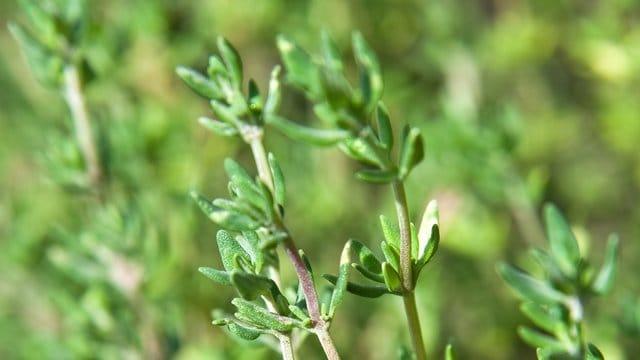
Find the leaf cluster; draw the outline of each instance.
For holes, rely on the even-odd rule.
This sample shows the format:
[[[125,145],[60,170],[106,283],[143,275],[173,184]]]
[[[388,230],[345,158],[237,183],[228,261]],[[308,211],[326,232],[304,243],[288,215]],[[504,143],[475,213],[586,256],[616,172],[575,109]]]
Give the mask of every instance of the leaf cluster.
[[[217,232],[217,243],[224,270],[205,267],[198,269],[206,276],[219,284],[234,287],[239,297],[231,301],[237,310],[232,316],[219,315],[213,323],[220,326],[226,326],[230,332],[246,340],[255,340],[262,334],[287,335],[295,329],[313,331],[314,321],[309,313],[302,284],[298,284],[297,291],[289,292],[282,288],[274,274],[280,268],[275,246],[285,241],[291,241],[290,236],[283,224],[286,191],[284,177],[275,156],[269,152],[264,160],[268,169],[261,173],[261,160],[259,150],[255,159],[260,175],[253,179],[245,168],[232,159],[226,159],[224,167],[229,179],[228,191],[229,199],[218,198],[211,201],[192,191],[192,196],[206,215],[223,229]],[[210,100],[211,108],[216,118],[200,117],[199,123],[221,136],[240,137],[255,150],[262,147],[261,142],[265,124],[276,115],[280,100],[279,66],[272,71],[267,98],[263,101],[257,86],[253,80],[249,81],[246,96],[244,91],[242,61],[237,51],[224,39],[220,37],[217,42],[221,57],[211,56],[206,76],[192,69],[177,67],[177,73],[194,91]],[[322,305],[322,319],[328,322],[332,319],[344,293],[349,259],[349,245],[347,244],[340,267],[340,280],[328,299]],[[312,274],[308,260],[301,251],[300,255],[308,270]]]
[[[87,28],[86,4],[85,0],[77,0],[38,2],[34,0],[21,0],[20,5],[29,22],[28,27],[15,23],[9,23],[9,30],[20,45],[36,79],[46,86],[55,87],[61,87],[64,68],[67,64],[78,64],[82,70],[84,79],[88,80],[92,75],[92,70],[88,63],[81,54],[80,47]]]
[[[354,254],[358,261],[350,264],[352,268],[358,271],[361,275],[378,284],[372,285],[366,285],[349,282],[346,290],[358,296],[374,298],[386,294],[392,294],[401,296],[407,291],[413,289],[403,289],[400,278],[400,233],[398,227],[382,214],[380,222],[384,240],[379,244],[383,255],[382,259],[375,255],[373,251],[364,244],[355,240],[351,241]],[[413,287],[415,287],[419,275],[422,270],[430,261],[437,251],[440,239],[437,204],[435,201],[431,201],[426,207],[419,229],[411,223],[411,234],[412,240],[411,261],[413,269]],[[332,275],[323,275],[327,280],[333,283],[337,283],[337,277]]]
[[[550,249],[550,253],[540,249],[532,249],[531,254],[544,271],[544,278],[540,279],[524,271],[504,263],[499,264],[497,269],[502,278],[525,300],[521,307],[522,312],[543,332],[524,326],[517,331],[526,342],[538,348],[538,356],[543,359],[561,356],[577,359],[602,359],[600,352],[592,343],[585,344],[582,333],[582,325],[584,318],[584,302],[591,296],[605,294],[612,286],[617,268],[618,238],[612,234],[608,241],[603,264],[597,274],[587,259],[583,258],[574,234],[566,221],[555,206],[549,204],[543,209]]]
[[[403,129],[398,157],[394,162],[392,151],[394,143],[394,136],[389,115],[381,99],[383,91],[382,75],[377,57],[359,33],[354,33],[352,42],[355,59],[358,67],[358,79],[357,86],[353,86],[347,78],[341,56],[336,46],[327,33],[322,33],[322,52],[318,58],[314,58],[290,39],[282,35],[278,37],[277,44],[287,72],[286,78],[290,84],[302,91],[313,104],[314,114],[329,128],[317,129],[303,126],[280,116],[268,117],[268,122],[292,138],[318,145],[337,145],[348,156],[366,167],[356,174],[361,179],[373,183],[384,184],[405,179],[413,168],[423,159],[424,154],[423,143],[419,129],[408,126]]]

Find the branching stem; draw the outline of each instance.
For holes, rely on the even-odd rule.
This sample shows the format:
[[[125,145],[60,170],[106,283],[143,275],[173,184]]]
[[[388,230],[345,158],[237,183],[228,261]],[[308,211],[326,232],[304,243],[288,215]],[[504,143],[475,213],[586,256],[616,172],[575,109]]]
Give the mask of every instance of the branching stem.
[[[411,255],[412,244],[409,213],[403,182],[399,180],[392,183],[392,187],[395,200],[395,204],[400,233],[400,273],[403,289],[404,287],[403,301],[414,350],[417,360],[426,360],[426,354],[419,317],[416,304],[413,277],[413,271]]]
[[[400,181],[395,181],[392,184],[396,210],[400,233],[400,272],[403,288],[408,291],[413,289],[413,275],[411,261],[411,242],[410,221],[407,202],[403,183]]]
[[[328,359],[333,360],[338,360],[340,357],[328,331],[329,323],[322,318],[319,300],[311,274],[305,265],[299,251],[290,235],[283,240],[284,250],[296,273],[305,298],[310,317],[313,322],[313,331],[317,337]],[[262,130],[258,128],[253,128],[243,132],[243,137],[250,145],[256,166],[258,170],[258,176],[265,184],[272,191],[274,187],[273,180],[269,167],[267,158],[262,141]],[[282,231],[288,234],[290,233],[279,217],[276,217],[276,226]]]

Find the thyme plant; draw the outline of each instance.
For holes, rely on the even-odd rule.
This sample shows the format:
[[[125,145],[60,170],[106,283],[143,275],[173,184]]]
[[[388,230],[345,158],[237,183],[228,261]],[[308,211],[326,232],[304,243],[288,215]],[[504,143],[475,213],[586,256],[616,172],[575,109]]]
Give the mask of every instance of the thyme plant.
[[[85,98],[85,87],[94,77],[86,55],[87,34],[90,23],[87,3],[82,0],[70,0],[43,2],[23,0],[19,2],[28,21],[26,25],[10,22],[9,29],[18,43],[35,77],[42,85],[59,93],[67,104],[75,136],[64,136],[59,139],[58,148],[46,149],[49,178],[73,199],[67,208],[60,207],[67,217],[82,219],[77,227],[53,225],[50,231],[52,243],[45,246],[46,262],[54,266],[44,286],[57,288],[49,295],[56,311],[63,315],[60,326],[63,332],[74,332],[59,338],[65,352],[54,354],[61,357],[82,358],[101,356],[120,358],[126,357],[163,358],[166,349],[152,314],[152,306],[146,299],[143,287],[148,280],[148,274],[154,271],[165,257],[159,249],[156,230],[146,220],[141,209],[146,206],[138,199],[133,199],[118,188],[132,186],[125,178],[108,177],[108,165],[98,147],[98,138],[106,138],[91,121],[90,109]],[[103,150],[110,155],[115,155],[118,145]],[[71,282],[73,289],[67,288]]]
[[[254,81],[248,81],[248,91],[244,94],[242,64],[237,51],[221,37],[218,41],[219,57],[210,57],[206,76],[187,68],[179,67],[176,72],[193,90],[210,99],[211,108],[218,119],[200,117],[199,122],[217,134],[241,138],[251,148],[258,175],[255,180],[237,163],[229,158],[225,162],[225,169],[229,178],[229,199],[210,200],[194,193],[194,198],[209,217],[224,229],[218,232],[217,240],[225,271],[201,267],[201,272],[218,283],[235,287],[239,297],[232,301],[238,310],[233,317],[217,318],[213,324],[227,326],[231,332],[246,339],[255,339],[263,333],[278,337],[283,358],[293,358],[292,339],[294,329],[311,332],[317,336],[328,358],[339,358],[327,329],[345,290],[360,296],[371,297],[392,294],[402,297],[415,353],[418,359],[426,359],[426,354],[415,298],[415,289],[419,273],[434,255],[439,241],[436,202],[429,203],[418,229],[410,220],[403,181],[425,155],[419,129],[406,126],[403,130],[397,155],[393,153],[394,135],[388,113],[381,101],[383,87],[381,71],[377,59],[360,34],[354,34],[353,43],[360,76],[359,87],[354,90],[343,73],[342,61],[335,45],[326,33],[322,36],[323,46],[322,56],[315,59],[286,37],[280,36],[277,41],[287,72],[287,81],[301,90],[313,102],[315,113],[329,124],[330,128],[318,129],[302,126],[277,114],[280,97],[280,69],[277,65],[272,72],[267,95],[263,100]],[[395,199],[397,223],[381,215],[380,220],[384,239],[380,245],[384,256],[381,261],[365,244],[353,239],[344,245],[338,275],[324,275],[335,287],[328,302],[321,303],[314,286],[312,274],[303,254],[296,247],[284,223],[284,178],[274,155],[266,154],[262,141],[266,123],[292,138],[319,145],[336,145],[349,156],[365,166],[356,176],[370,183],[390,185]],[[273,247],[279,244],[283,246],[298,276],[298,296],[287,298],[279,282],[277,257]],[[351,266],[377,285],[354,284],[346,280]],[[352,248],[359,261],[351,263],[350,257]]]
[[[543,211],[550,248],[550,252],[539,249],[532,249],[531,254],[544,271],[544,275],[542,279],[505,263],[499,264],[497,268],[500,275],[524,300],[520,309],[540,330],[535,330],[527,326],[519,327],[518,332],[524,341],[537,348],[538,359],[605,359],[599,349],[585,338],[584,326],[586,311],[586,303],[592,296],[606,294],[612,287],[617,267],[618,239],[617,235],[609,235],[603,264],[597,274],[587,259],[583,257],[575,237],[566,221],[554,205],[547,205]]]
[[[360,179],[373,184],[389,185],[393,194],[396,211],[396,222],[382,215],[380,221],[384,240],[380,244],[383,255],[381,260],[364,244],[354,240],[352,245],[359,261],[350,265],[377,285],[347,284],[347,290],[359,296],[376,297],[386,294],[392,294],[402,297],[414,351],[417,360],[426,358],[421,326],[415,298],[415,289],[420,272],[435,254],[439,241],[439,234],[436,201],[429,202],[418,228],[411,222],[405,191],[404,182],[412,170],[424,157],[423,139],[418,128],[405,125],[400,138],[399,151],[394,153],[394,136],[389,115],[382,101],[383,81],[379,63],[375,55],[359,33],[353,34],[353,49],[358,68],[358,84],[355,88],[347,78],[340,54],[327,33],[322,33],[322,54],[315,59],[292,41],[283,36],[279,37],[277,43],[287,71],[287,78],[291,84],[302,91],[313,104],[315,113],[330,129],[326,130],[308,129],[280,117],[272,119],[273,125],[292,137],[323,145],[325,138],[312,136],[318,132],[332,131],[335,136],[332,140],[346,155],[364,166],[356,175]],[[327,279],[336,285],[339,280],[337,276],[325,275]]]
[[[86,177],[74,180],[79,186],[97,186],[103,176],[103,170],[85,99],[83,88],[91,76],[91,69],[83,53],[83,43],[87,29],[86,3],[80,0],[70,0],[57,3],[38,4],[28,0],[24,0],[20,2],[31,26],[27,27],[14,23],[9,23],[9,29],[20,45],[36,79],[45,86],[60,91],[69,107],[77,141],[86,169]]]
[[[209,99],[212,110],[218,119],[200,117],[199,122],[217,134],[242,139],[251,149],[257,173],[255,180],[240,164],[231,159],[225,159],[225,169],[230,181],[228,199],[218,198],[212,201],[194,192],[193,197],[207,215],[222,228],[216,236],[224,271],[204,266],[199,271],[219,284],[234,286],[239,296],[231,301],[238,311],[233,316],[221,315],[214,320],[214,324],[227,327],[231,332],[245,339],[253,340],[264,334],[274,335],[278,340],[283,359],[293,359],[299,331],[316,335],[328,359],[338,359],[339,355],[328,330],[345,290],[350,248],[350,243],[345,246],[341,260],[341,272],[331,296],[325,303],[318,295],[310,265],[303,251],[299,250],[284,222],[285,206],[285,180],[275,155],[266,152],[263,143],[265,124],[277,111],[280,101],[279,66],[273,69],[267,95],[262,97],[255,82],[249,79],[248,91],[244,92],[244,75],[239,54],[225,39],[219,38],[217,43],[220,56],[210,56],[206,76],[187,68],[179,67],[176,72],[193,90]],[[275,248],[281,245],[298,277],[297,291],[289,292],[281,283],[279,273],[279,261]]]

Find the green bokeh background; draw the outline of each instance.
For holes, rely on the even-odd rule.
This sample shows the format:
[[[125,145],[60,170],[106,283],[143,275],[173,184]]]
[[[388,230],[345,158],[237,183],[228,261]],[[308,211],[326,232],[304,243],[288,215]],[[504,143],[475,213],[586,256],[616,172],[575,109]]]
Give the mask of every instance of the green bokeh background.
[[[0,359],[82,358],[269,359],[278,355],[255,344],[238,342],[210,323],[211,308],[230,308],[231,290],[218,287],[196,272],[198,266],[220,266],[214,238],[217,227],[202,215],[186,194],[193,188],[210,197],[223,195],[227,186],[221,163],[229,155],[250,166],[250,152],[238,142],[217,137],[198,126],[194,119],[210,110],[174,75],[177,64],[204,70],[218,34],[230,39],[244,58],[245,72],[265,89],[270,69],[279,62],[274,40],[278,33],[285,33],[309,50],[318,49],[320,30],[328,30],[349,60],[351,31],[360,30],[380,57],[386,86],[384,97],[396,129],[408,122],[423,129],[427,160],[410,176],[407,193],[415,222],[429,199],[438,198],[441,208],[442,246],[433,263],[423,273],[417,296],[429,355],[440,357],[448,340],[452,340],[462,359],[533,359],[536,353],[516,337],[516,325],[526,323],[515,297],[496,275],[494,264],[502,259],[536,271],[525,251],[530,246],[546,246],[538,215],[544,201],[556,202],[574,226],[583,250],[599,265],[607,234],[617,232],[621,237],[620,273],[613,293],[588,304],[586,337],[598,345],[609,359],[634,359],[640,347],[640,188],[640,3],[632,0],[402,1],[179,1],[114,1],[88,1],[91,23],[85,52],[97,75],[85,94],[109,173],[109,196],[100,205],[87,195],[61,185],[71,169],[83,167],[73,140],[72,122],[60,94],[37,84],[5,25],[0,32]],[[336,272],[341,245],[351,237],[375,247],[379,241],[378,214],[394,214],[389,190],[359,182],[352,176],[358,166],[333,149],[309,148],[270,131],[266,145],[280,158],[288,184],[287,224],[319,273]],[[388,359],[396,357],[400,346],[409,344],[400,298],[363,299],[349,296],[338,312],[332,331],[345,359]],[[283,112],[298,121],[315,124],[310,107],[298,93],[288,87]],[[133,300],[112,284],[114,265],[130,277],[141,276],[142,285]],[[25,22],[15,0],[0,2],[0,23]],[[303,359],[321,358],[319,346],[310,338],[300,351]],[[283,264],[284,280],[293,283],[292,270]]]

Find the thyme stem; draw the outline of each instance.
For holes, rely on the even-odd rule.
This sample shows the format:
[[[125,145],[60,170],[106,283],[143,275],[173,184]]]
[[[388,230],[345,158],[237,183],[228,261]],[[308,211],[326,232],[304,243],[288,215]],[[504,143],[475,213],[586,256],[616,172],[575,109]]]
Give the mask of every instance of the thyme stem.
[[[400,275],[404,291],[403,296],[403,301],[409,329],[415,354],[417,360],[426,360],[426,354],[419,317],[417,310],[413,280],[413,271],[411,257],[412,240],[411,237],[410,222],[405,191],[403,182],[398,180],[392,183],[392,187],[395,200],[395,204],[400,232]]]
[[[87,169],[87,174],[90,182],[94,187],[100,183],[102,176],[102,171],[99,157],[91,129],[90,123],[77,66],[74,64],[67,64],[64,69],[64,97],[70,110],[74,124],[77,140],[84,158]]]
[[[310,317],[313,322],[313,331],[316,335],[328,359],[333,360],[338,360],[340,357],[328,331],[329,323],[322,318],[319,301],[312,277],[303,260],[288,230],[278,216],[276,219],[276,226],[282,231],[287,233],[288,235],[283,241],[285,252],[293,266],[296,273],[305,298]],[[268,188],[273,190],[274,185],[262,139],[262,131],[255,129],[253,131],[249,131],[244,134],[246,140],[250,145],[256,166],[258,170],[258,175]]]

